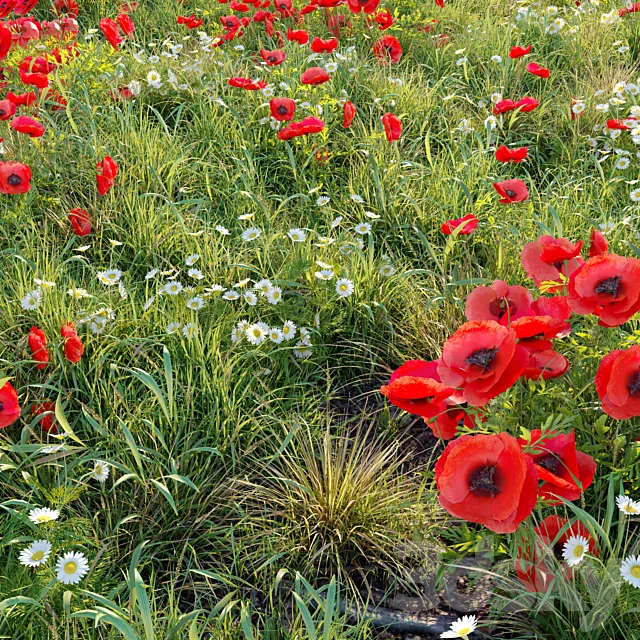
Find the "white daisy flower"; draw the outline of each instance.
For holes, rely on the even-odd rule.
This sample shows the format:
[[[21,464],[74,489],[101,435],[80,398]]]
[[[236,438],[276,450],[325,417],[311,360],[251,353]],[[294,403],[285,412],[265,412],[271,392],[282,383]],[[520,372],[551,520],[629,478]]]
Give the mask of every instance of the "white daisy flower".
[[[243,240],[248,242],[256,240],[262,233],[260,229],[256,228],[248,228],[243,232],[241,236]]]
[[[326,196],[321,196],[316,199],[316,205],[320,207],[325,205],[329,203],[330,202],[330,198]]]
[[[225,292],[222,296],[222,298],[228,301],[234,301],[240,298],[241,294],[238,292],[234,290],[230,290]]]
[[[111,269],[103,271],[96,273],[98,279],[105,285],[110,286],[118,283],[122,275],[121,271],[117,269]]]
[[[269,330],[269,338],[272,342],[276,344],[280,344],[284,340],[284,336],[282,330],[278,328],[274,327]]]
[[[169,295],[176,295],[180,293],[183,289],[183,284],[179,281],[175,280],[166,283],[163,288],[163,291]]]
[[[371,230],[372,227],[370,223],[366,222],[363,222],[358,224],[354,227],[354,231],[359,234],[362,235],[366,235],[370,234]]]
[[[342,223],[343,217],[341,216],[337,216],[332,222],[330,226],[331,229],[333,229],[340,225],[341,221]]]
[[[183,326],[182,332],[185,338],[190,339],[196,335],[197,331],[197,326],[192,323],[188,323]]]
[[[35,567],[46,563],[50,555],[52,547],[51,543],[45,540],[35,540],[32,544],[21,551],[19,555],[19,560],[22,565],[31,567]]]
[[[267,295],[269,291],[273,286],[271,281],[267,279],[263,279],[255,283],[254,289],[259,291],[263,295]]]
[[[261,325],[257,323],[251,325],[246,329],[245,336],[251,344],[256,346],[261,344],[265,340],[267,333]]]
[[[77,300],[82,300],[80,299],[91,297],[89,293],[85,289],[81,288],[74,288],[67,289],[67,295]]]
[[[499,64],[503,61],[501,56],[497,55],[493,55],[492,57],[491,55],[491,61],[495,62]]]
[[[154,278],[158,273],[159,270],[156,268],[154,268],[147,272],[147,274],[145,276],[145,280],[149,280]]]
[[[351,280],[344,278],[336,280],[336,293],[341,297],[347,297],[353,294],[354,290],[354,284]]]
[[[42,292],[40,289],[36,289],[25,294],[21,301],[21,305],[23,309],[28,310],[34,310],[38,308],[41,304],[42,300]]]
[[[172,334],[176,333],[180,330],[181,326],[181,323],[173,321],[168,324],[166,329],[168,334]]]
[[[293,228],[288,231],[288,237],[294,242],[303,242],[306,240],[307,236],[306,232],[299,228]]]
[[[620,156],[617,160],[615,164],[615,168],[620,170],[624,170],[628,168],[629,167],[631,163],[628,157],[624,156]]]
[[[366,216],[371,219],[380,219],[381,216],[371,211],[366,211],[364,212],[365,216]]]
[[[333,270],[329,269],[323,269],[323,270],[315,272],[315,277],[319,279],[320,280],[325,280],[327,281],[332,280],[335,274],[334,274]]]
[[[616,503],[621,512],[628,514],[636,514],[640,513],[640,502],[638,502],[625,495],[621,495],[616,498]]]
[[[639,589],[640,587],[640,555],[635,556],[630,556],[624,560],[620,568],[620,573],[624,581]]]
[[[572,536],[564,543],[563,550],[563,556],[569,567],[577,566],[584,559],[585,555],[589,550],[589,540],[583,536]]]
[[[200,255],[198,254],[193,254],[191,255],[190,255],[186,258],[185,263],[188,266],[192,266],[200,259]]]
[[[640,202],[640,189],[636,189],[630,192],[630,199],[635,202]]]
[[[298,359],[308,359],[312,354],[312,350],[300,344],[297,344],[295,349],[293,351],[294,356]]]
[[[463,638],[467,639],[470,634],[474,632],[477,626],[477,617],[472,615],[470,616],[464,616],[451,624],[449,630],[440,635],[441,638]]]
[[[57,579],[64,584],[75,584],[80,582],[89,569],[89,564],[85,555],[80,552],[68,552],[58,559],[56,566]]]
[[[379,271],[380,275],[385,276],[383,277],[388,277],[392,276],[395,272],[395,268],[390,264],[384,264],[380,266]]]
[[[364,199],[360,195],[356,194],[352,194],[351,196],[351,200],[357,203],[364,203]]]
[[[202,297],[197,296],[192,298],[187,301],[186,306],[193,311],[197,311],[201,310],[204,306],[204,301]]]
[[[160,88],[162,85],[161,75],[155,70],[150,70],[146,78],[149,85],[154,88]]]
[[[230,235],[231,232],[225,227],[221,225],[217,225],[215,228],[220,234],[225,235]]]
[[[60,517],[60,510],[53,510],[47,507],[43,508],[35,508],[29,511],[29,520],[37,524],[40,524],[56,520]]]
[[[205,291],[207,295],[211,295],[215,293],[225,292],[225,288],[221,285],[218,284],[214,284],[209,287],[205,288]]]
[[[34,277],[34,281],[36,285],[40,288],[45,291],[50,291],[55,288],[56,285],[55,282],[45,281]]]
[[[252,306],[256,306],[258,302],[258,298],[256,294],[252,291],[248,291],[243,294],[243,296],[245,301],[248,305]]]
[[[270,288],[266,295],[267,302],[273,305],[277,304],[281,301],[282,297],[282,288],[274,286]]]
[[[245,214],[239,215],[237,219],[241,221],[252,219],[254,217],[255,213],[247,213]]]
[[[90,476],[95,479],[101,483],[105,483],[110,473],[110,467],[105,461],[95,460],[93,470]]]
[[[297,326],[292,321],[288,320],[283,324],[282,332],[284,339],[288,341],[294,339],[297,331]]]

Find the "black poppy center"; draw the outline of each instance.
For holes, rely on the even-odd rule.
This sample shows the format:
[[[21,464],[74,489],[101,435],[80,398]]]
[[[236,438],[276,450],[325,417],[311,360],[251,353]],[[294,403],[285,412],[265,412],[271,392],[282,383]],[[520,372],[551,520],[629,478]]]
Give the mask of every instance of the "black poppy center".
[[[230,27],[234,26],[235,22],[231,20],[227,20],[229,21],[226,21],[226,26],[229,27]]]
[[[483,348],[473,352],[467,357],[465,362],[469,365],[475,365],[481,367],[483,373],[487,370],[498,352],[498,348]]]
[[[281,115],[285,115],[288,113],[288,109],[283,105],[280,105],[277,109],[277,113]]]
[[[593,291],[598,294],[610,294],[613,298],[617,296],[620,288],[620,284],[623,276],[613,276],[600,281],[599,281]]]
[[[0,412],[2,412],[4,408],[4,405],[1,401],[0,403]]]
[[[270,62],[276,62],[278,58],[277,57],[272,55],[273,56],[268,56],[267,60]]]
[[[469,476],[468,481],[470,491],[475,495],[479,497],[488,497],[495,498],[501,491],[496,484],[496,477],[495,479],[497,465],[489,465],[487,464],[474,469]]]
[[[515,307],[510,301],[505,298],[500,298],[502,299],[492,301],[489,306],[490,311],[492,315],[502,318],[507,312],[510,312],[512,316],[515,311]]]
[[[20,185],[22,183],[22,179],[17,175],[15,174],[11,174],[8,179],[8,184],[14,186]]]
[[[632,375],[628,385],[629,395],[636,396],[640,395],[640,371]]]
[[[561,461],[559,457],[554,454],[549,453],[535,460],[535,463],[539,466],[553,474],[556,476],[561,464]]]
[[[505,189],[504,191],[509,198],[512,198],[516,196],[517,194],[516,192],[510,189]]]

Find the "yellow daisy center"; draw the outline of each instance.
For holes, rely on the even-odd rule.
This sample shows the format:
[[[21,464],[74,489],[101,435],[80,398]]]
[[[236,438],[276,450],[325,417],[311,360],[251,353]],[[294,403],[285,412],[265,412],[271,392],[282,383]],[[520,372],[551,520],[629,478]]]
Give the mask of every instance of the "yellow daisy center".
[[[42,514],[42,515],[37,516],[38,522],[45,522],[49,521],[50,517],[46,514]]]
[[[579,557],[583,555],[584,551],[584,547],[582,545],[578,545],[574,548],[573,553],[574,557],[578,558]]]
[[[74,561],[68,561],[64,566],[64,572],[67,574],[71,575],[77,572],[77,563]]]
[[[636,564],[637,565],[633,565],[630,569],[630,573],[632,577],[636,579],[640,579],[640,565]]]
[[[37,561],[35,562],[42,560],[44,556],[44,551],[40,550],[35,552],[32,555],[32,561]]]

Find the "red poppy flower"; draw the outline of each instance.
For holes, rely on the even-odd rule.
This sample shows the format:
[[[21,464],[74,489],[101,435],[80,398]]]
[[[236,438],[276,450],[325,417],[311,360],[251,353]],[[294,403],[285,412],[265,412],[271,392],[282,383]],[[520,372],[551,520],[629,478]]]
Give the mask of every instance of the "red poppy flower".
[[[112,47],[117,51],[119,46],[123,41],[118,24],[110,18],[104,18],[99,21],[99,26],[103,34]]]
[[[553,349],[538,351],[530,351],[529,362],[522,375],[523,378],[534,380],[556,378],[564,374],[569,369],[569,362],[563,355],[558,353]]]
[[[568,321],[571,315],[571,310],[568,303],[568,298],[565,296],[558,296],[554,297],[540,297],[532,303],[531,307],[535,315],[543,316],[544,315],[563,320]],[[565,326],[565,332],[559,335],[568,335],[570,332],[570,327],[567,323]]]
[[[89,214],[84,210],[80,208],[75,208],[69,212],[68,219],[72,226],[73,232],[76,236],[82,237],[91,233],[92,227],[90,221]]]
[[[38,362],[37,369],[41,370],[44,369],[49,361],[49,354],[47,348],[47,341],[46,336],[43,331],[33,325],[28,336],[28,343],[33,356],[33,359]]]
[[[121,13],[117,15],[116,20],[118,25],[122,31],[126,36],[132,36],[135,31],[135,25],[130,17],[127,13]]]
[[[0,0],[0,18],[3,18],[7,16],[12,12],[17,0]]]
[[[403,51],[399,41],[393,36],[389,35],[385,35],[373,45],[373,52],[380,64],[385,65],[391,63],[396,64],[400,61]]]
[[[563,333],[566,326],[564,320],[548,316],[538,316],[530,315],[515,320],[510,324],[519,340],[519,345],[525,347],[530,350],[536,350],[540,351],[547,350],[552,348],[551,339],[558,337]]]
[[[228,81],[229,86],[240,88],[247,90],[259,90],[264,88],[268,85],[265,81],[257,80],[252,80],[249,78],[234,77],[236,78],[230,78]]]
[[[508,162],[519,163],[528,157],[528,148],[526,147],[511,149],[504,145],[501,145],[496,149],[495,156],[498,161],[508,163]]]
[[[607,128],[611,130],[626,130],[629,128],[622,120],[614,119],[609,119],[606,124]]]
[[[57,63],[49,62],[44,58],[40,56],[37,57],[27,56],[20,62],[19,68],[27,72],[50,74],[57,68]]]
[[[11,119],[16,112],[17,108],[15,104],[11,101],[4,99],[6,100],[0,100],[0,120],[5,121]]]
[[[304,71],[301,77],[302,84],[313,85],[317,85],[322,84],[330,80],[330,76],[328,72],[324,69],[319,67],[311,67]]]
[[[362,11],[368,15],[372,14],[377,8],[380,3],[380,0],[347,0],[348,7],[353,14],[358,14]]]
[[[509,286],[504,280],[495,280],[491,286],[478,286],[467,296],[465,310],[466,320],[473,321],[492,320],[504,325],[508,324],[519,318],[534,314],[531,308],[534,299],[531,293],[524,287],[517,285]]]
[[[384,10],[375,15],[373,21],[379,25],[378,28],[381,32],[389,28],[394,24],[395,20],[388,9]]]
[[[429,362],[418,360],[413,360],[405,363],[392,374],[389,384],[381,387],[380,391],[394,405],[412,414],[430,418],[435,416],[444,409],[439,404],[454,393],[454,389],[448,387],[441,383],[437,371],[437,362]]]
[[[590,237],[589,256],[590,258],[595,257],[601,255],[607,254],[609,248],[608,243],[604,235],[600,231],[593,229]]]
[[[27,92],[17,95],[10,91],[7,94],[6,99],[13,103],[16,106],[29,106],[33,104],[38,100],[34,92]]]
[[[58,432],[57,425],[55,421],[55,403],[51,401],[46,401],[42,403],[33,405],[31,411],[32,415],[36,417],[40,417],[39,423],[42,429],[47,433],[57,434]]]
[[[182,16],[178,16],[177,23],[185,26],[188,30],[192,30],[198,28],[202,25],[203,21],[201,18],[197,18],[192,14],[187,17]]]
[[[47,74],[41,73],[30,73],[20,69],[19,74],[21,81],[26,85],[31,85],[41,89],[46,88],[49,84],[49,80]]]
[[[350,127],[356,114],[356,110],[355,106],[351,101],[347,100],[343,107],[343,127],[346,129]]]
[[[533,279],[534,283],[539,287],[544,283],[561,282],[563,277],[568,277],[585,262],[579,255],[583,245],[582,240],[575,244],[564,238],[555,238],[551,236],[545,235],[539,237],[537,241],[525,244],[522,251],[522,264],[529,277]],[[552,286],[546,285],[550,292],[560,291],[562,285]]]
[[[284,17],[291,17],[293,14],[293,8],[291,0],[276,0],[274,3],[274,8]]]
[[[535,447],[534,453],[527,453],[534,463],[538,472],[539,479],[543,481],[538,493],[541,497],[551,500],[551,504],[559,504],[558,496],[570,501],[577,500],[580,496],[592,483],[596,469],[596,463],[592,457],[582,452],[576,450],[574,430],[567,434],[551,434],[547,433],[545,439],[541,440],[542,430],[536,429],[531,432],[531,439],[528,443],[522,439],[517,440],[521,446],[528,445]]]
[[[519,58],[528,54],[531,50],[531,46],[524,48],[520,46],[515,46],[511,48],[509,53],[509,57],[513,59]]]
[[[26,134],[33,138],[41,137],[45,131],[45,127],[40,123],[28,116],[19,116],[10,121],[10,127],[14,130],[20,133]]]
[[[262,49],[260,51],[261,58],[266,62],[268,66],[276,66],[282,64],[286,58],[285,52],[278,50],[269,51]]]
[[[463,426],[469,429],[474,429],[479,424],[485,421],[484,417],[478,413],[470,412],[465,405],[458,405],[449,401],[449,399],[441,405],[441,412],[431,419],[424,418],[427,424],[435,437],[445,440],[450,440],[456,436],[459,428]]]
[[[65,13],[71,17],[78,17],[78,6],[75,0],[56,0],[54,4],[57,14]]]
[[[75,363],[79,362],[84,352],[84,347],[81,340],[77,334],[73,323],[68,323],[60,328],[60,333],[64,340],[64,350],[65,356],[70,362]]]
[[[503,204],[510,204],[525,201],[528,197],[529,193],[526,185],[522,180],[516,179],[512,179],[499,182],[495,182],[492,184],[501,197],[499,202]]]
[[[548,78],[550,74],[550,70],[541,66],[534,62],[533,62],[526,65],[526,70],[530,73],[536,76],[543,78]]]
[[[301,45],[307,44],[309,40],[309,35],[307,31],[301,30],[293,30],[290,28],[288,28],[287,33],[287,39],[290,41],[294,41]]]
[[[304,16],[317,10],[317,8],[318,8],[316,4],[311,3],[300,9],[300,16]]]
[[[21,411],[18,400],[17,394],[10,382],[6,382],[2,388],[0,388],[0,428],[4,428],[10,425],[19,418]]]
[[[526,96],[520,100],[516,104],[516,108],[520,110],[520,111],[524,113],[533,111],[540,104],[537,100],[531,97]]]
[[[110,156],[106,156],[101,162],[96,164],[97,175],[96,173],[97,188],[100,195],[103,196],[114,186],[114,180],[118,173],[119,168],[117,163]]]
[[[618,9],[618,14],[621,18],[630,13],[634,13],[640,11],[640,2],[636,2],[629,5]]]
[[[504,99],[499,101],[494,105],[493,110],[494,115],[499,115],[510,111],[516,109],[516,102],[510,99]]]
[[[16,15],[24,15],[31,12],[35,7],[39,0],[17,0],[13,10]]]
[[[318,133],[324,129],[324,122],[320,119],[314,116],[310,116],[298,122],[293,122],[278,132],[278,138],[281,140],[288,140],[292,138],[311,134]]]
[[[8,27],[4,24],[0,24],[0,60],[4,60],[7,56],[10,50],[13,43],[12,33]]]
[[[599,325],[608,327],[619,326],[631,318],[640,308],[640,260],[633,258],[627,258],[613,254],[604,254],[590,259],[571,275],[568,284],[568,298],[572,311],[581,315],[593,314],[600,317]]]
[[[522,453],[515,438],[505,432],[495,435],[462,436],[448,443],[435,468],[435,476],[441,506],[454,516],[471,522],[478,523],[497,533],[514,533],[522,521],[528,517],[536,504],[537,474],[532,461]]]
[[[595,377],[595,387],[602,404],[603,411],[610,416],[619,420],[623,420],[640,415],[640,345],[635,345],[626,350],[614,350],[602,359]]]
[[[529,351],[517,344],[517,337],[514,330],[492,321],[472,321],[464,324],[446,341],[443,347],[441,360],[438,366],[438,373],[444,385],[462,388],[462,394],[466,402],[473,406],[482,406],[511,387],[521,375],[529,360]]]
[[[402,131],[402,124],[399,118],[392,113],[387,113],[382,116],[381,120],[384,128],[386,137],[389,143],[392,143],[400,138]]]
[[[225,30],[237,30],[240,26],[240,22],[237,16],[231,15],[226,16],[222,16],[220,19],[221,24]]]
[[[318,0],[317,2],[317,6],[320,7],[324,7],[326,8],[338,6],[342,4],[343,0]]]
[[[332,38],[324,40],[316,36],[312,41],[310,47],[313,52],[318,53],[328,53],[333,52],[337,48],[338,44],[337,38]]]
[[[25,193],[29,191],[31,187],[30,183],[32,176],[30,167],[18,162],[0,162],[0,193],[11,195]]]
[[[535,540],[523,540],[518,545],[516,564],[516,574],[528,591],[546,593],[551,585],[554,579],[569,580],[574,572],[570,567],[559,567],[557,562],[563,562],[563,547],[570,537],[579,536],[586,538],[589,543],[589,553],[598,556],[598,550],[595,542],[588,529],[578,520],[571,523],[562,534],[560,533],[570,521],[555,514],[546,517],[534,530]],[[557,575],[560,569],[563,575]]]
[[[479,221],[474,214],[469,214],[459,219],[451,219],[441,225],[441,230],[444,235],[452,235],[456,229],[460,228],[456,235],[469,235],[478,227]]]
[[[291,121],[294,116],[296,105],[294,100],[289,98],[274,98],[270,100],[271,117],[279,121]]]

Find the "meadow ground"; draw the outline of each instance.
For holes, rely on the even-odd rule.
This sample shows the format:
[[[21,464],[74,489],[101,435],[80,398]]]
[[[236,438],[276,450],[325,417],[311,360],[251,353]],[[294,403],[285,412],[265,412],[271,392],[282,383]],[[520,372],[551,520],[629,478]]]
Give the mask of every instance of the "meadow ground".
[[[238,3],[213,0],[83,0],[54,2],[0,2],[3,71],[0,186],[0,638],[332,639],[377,637],[382,631],[363,615],[365,605],[412,599],[448,623],[470,612],[479,618],[469,638],[640,638],[640,565],[633,497],[639,497],[637,403],[639,274],[640,14],[615,1],[446,0],[442,9],[430,0],[319,1],[314,4]],[[435,361],[463,322],[468,293],[500,279],[547,298],[567,294],[569,273],[587,259],[592,229],[602,232],[591,250],[624,256],[593,284],[598,304],[571,301],[570,330],[549,310],[524,313],[548,319],[516,344],[509,317],[468,338],[477,351],[436,375],[415,370],[390,403],[379,391],[396,368],[410,360]],[[491,443],[458,457],[458,466],[482,457],[485,475],[470,475],[466,493],[482,496],[462,514],[435,463],[471,441]],[[523,364],[510,381],[486,382],[499,348],[486,342],[486,332],[512,342],[503,370],[515,372],[515,359],[553,353],[553,362]],[[523,246],[545,235],[570,241],[553,244],[540,279],[521,257]],[[425,405],[457,410],[451,435],[424,423]],[[610,375],[596,390],[593,379],[604,356],[624,350],[626,370]],[[523,162],[499,162],[497,146],[529,149]],[[523,182],[529,196],[504,205],[492,183],[515,179],[501,197],[516,200]],[[312,66],[328,74],[327,82],[306,85],[300,78]],[[594,315],[616,304],[621,310],[605,328]],[[442,224],[471,215],[471,223],[445,235]],[[538,428],[553,453],[533,449],[532,432]],[[285,127],[302,120],[307,134],[286,139]],[[473,585],[483,578],[485,599],[473,606]],[[309,45],[292,40],[291,29],[310,33]],[[338,36],[314,53],[310,40]],[[447,637],[467,637],[458,626]]]

